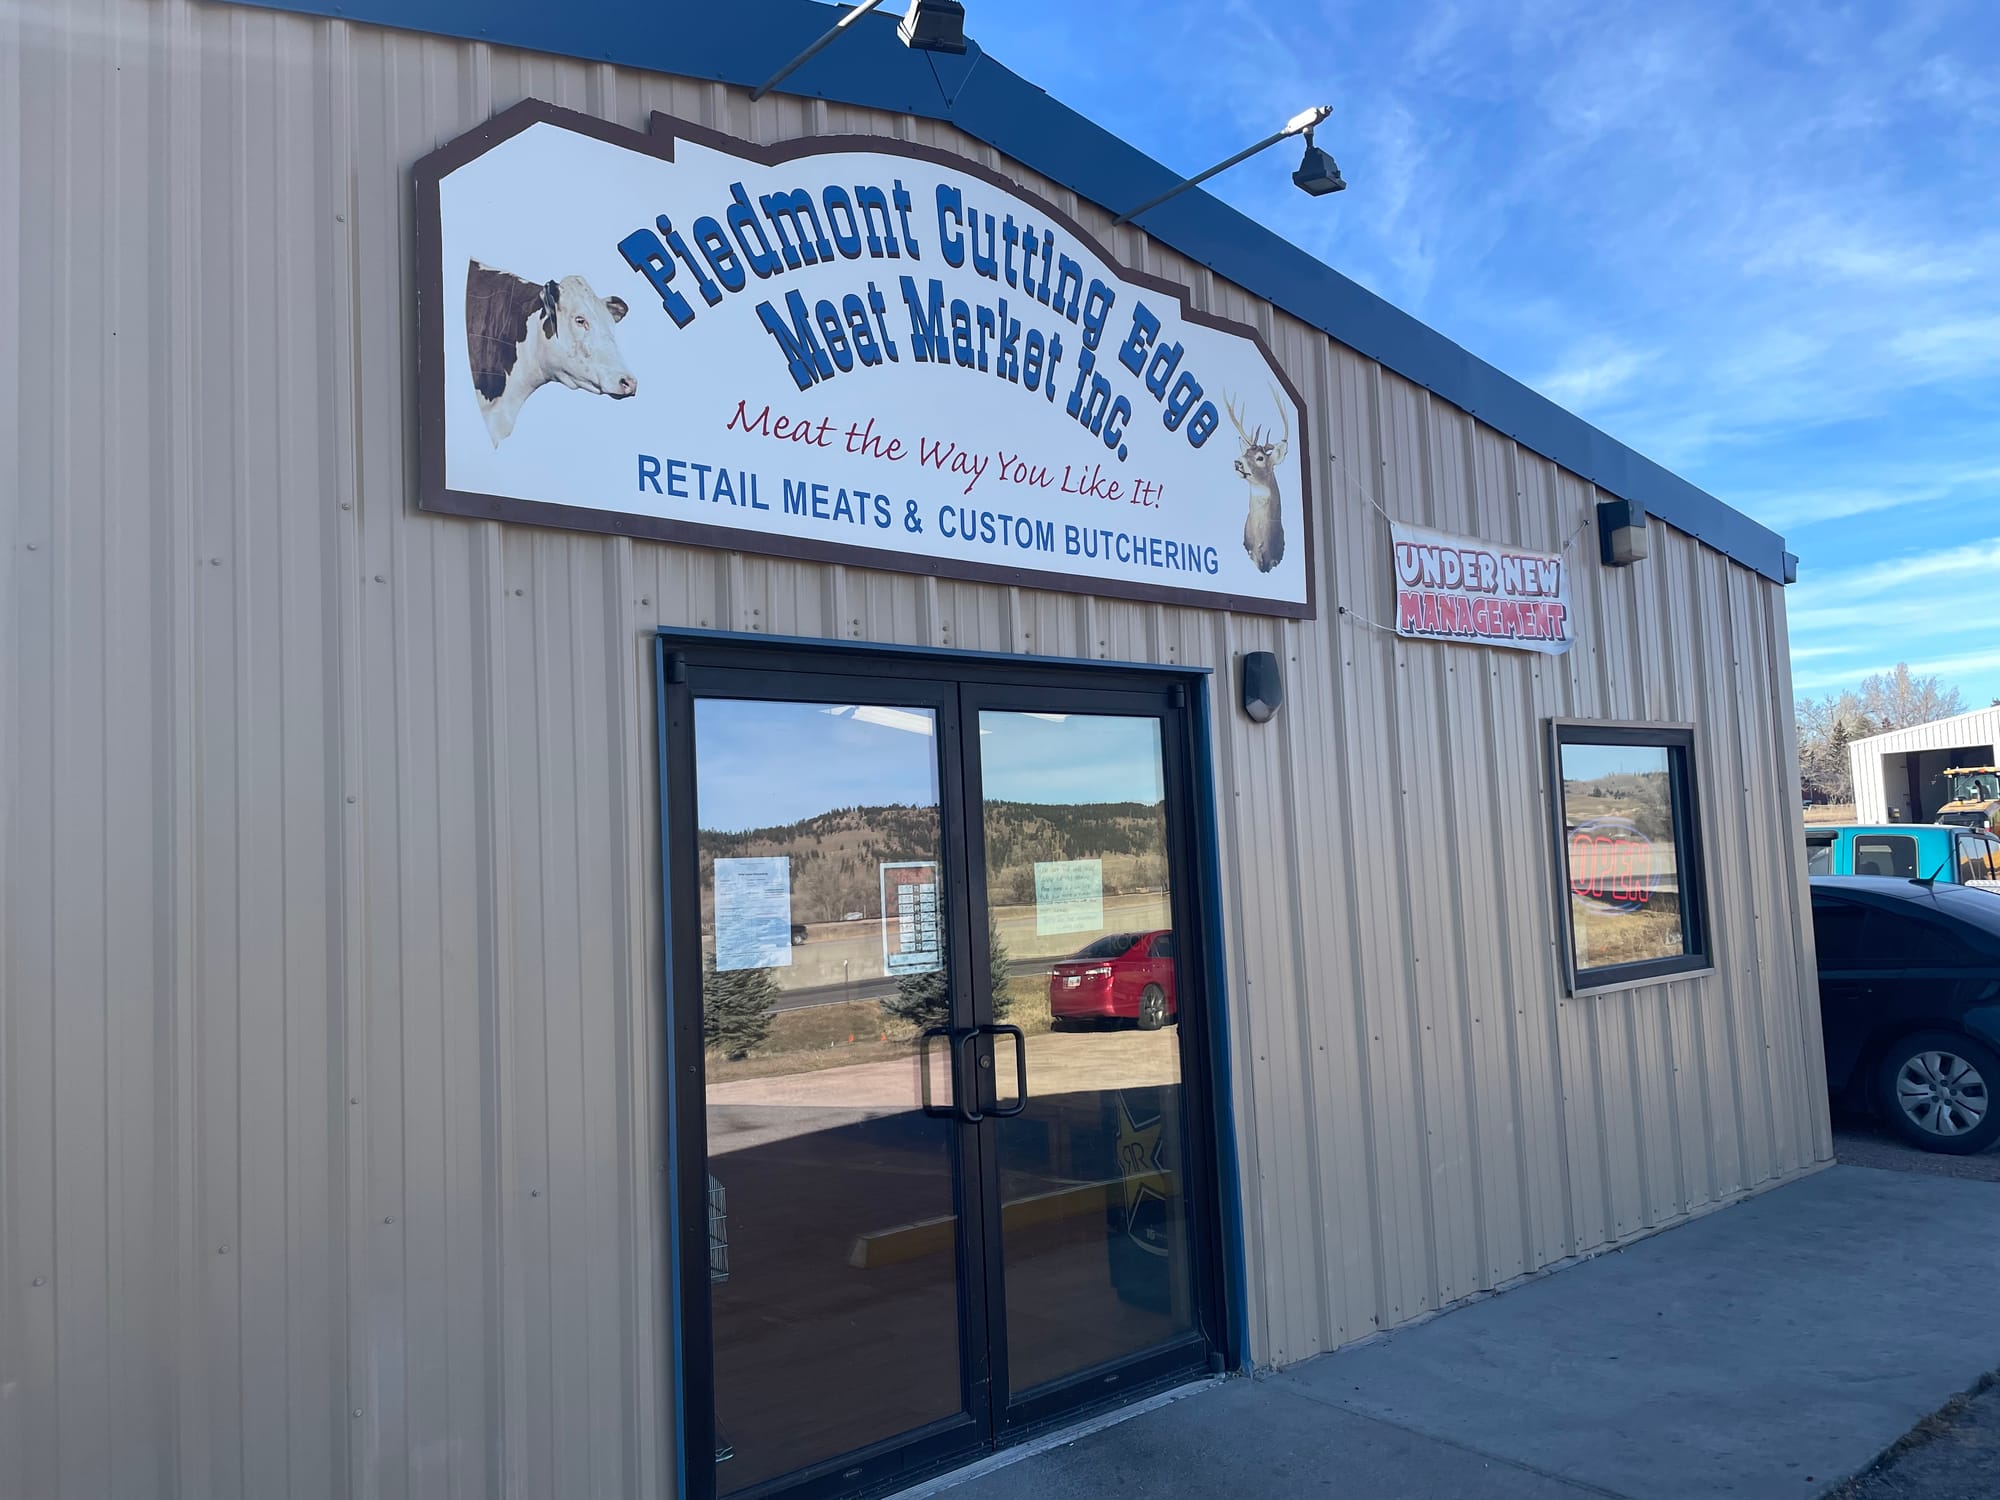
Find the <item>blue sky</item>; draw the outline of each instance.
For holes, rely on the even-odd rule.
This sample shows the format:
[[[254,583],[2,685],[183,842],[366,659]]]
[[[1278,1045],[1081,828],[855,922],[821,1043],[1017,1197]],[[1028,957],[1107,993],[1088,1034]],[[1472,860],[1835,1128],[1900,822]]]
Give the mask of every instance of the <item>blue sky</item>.
[[[2000,2],[1977,0],[1895,3],[1417,0],[1395,5],[1188,0],[974,0],[967,28],[994,57],[1166,163],[1192,173],[1257,138],[1307,103],[1335,105],[1322,136],[1350,183],[1347,193],[1312,201],[1289,186],[1297,148],[1277,148],[1211,183],[1216,193],[1475,352],[1783,533],[1803,564],[1788,600],[1798,689],[1821,694],[1904,659],[1961,687],[1974,705],[2000,695],[2000,650],[1992,602],[2000,592]]]

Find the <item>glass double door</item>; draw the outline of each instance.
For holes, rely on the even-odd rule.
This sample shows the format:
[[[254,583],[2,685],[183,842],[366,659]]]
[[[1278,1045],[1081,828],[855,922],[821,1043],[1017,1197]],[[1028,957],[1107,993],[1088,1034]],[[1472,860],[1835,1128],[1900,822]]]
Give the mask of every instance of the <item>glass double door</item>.
[[[840,1494],[877,1490],[972,1455],[1019,1432],[1207,1368],[1216,1340],[1204,1128],[1189,1110],[1201,1011],[1188,875],[1185,730],[1174,690],[1145,684],[1086,688],[768,670],[694,660],[668,676],[669,849],[681,1152],[684,1266],[701,1252],[683,1299],[690,1448],[715,1453],[710,1472],[689,1458],[690,1492]]]

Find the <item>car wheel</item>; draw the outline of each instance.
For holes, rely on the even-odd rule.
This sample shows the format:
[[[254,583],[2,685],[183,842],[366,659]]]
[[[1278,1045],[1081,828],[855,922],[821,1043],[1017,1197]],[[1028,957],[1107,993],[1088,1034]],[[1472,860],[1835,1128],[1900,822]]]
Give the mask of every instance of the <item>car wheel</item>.
[[[1158,984],[1147,984],[1140,997],[1137,1022],[1139,1030],[1154,1031],[1161,1029],[1167,1022],[1167,1005],[1164,991]]]
[[[1876,1072],[1880,1107],[1891,1128],[1914,1145],[1933,1152],[1968,1155],[1983,1151],[2000,1137],[2000,1109],[1996,1109],[1994,1093],[2000,1086],[2000,1056],[1986,1045],[1964,1034],[1928,1031],[1900,1039],[1889,1048]]]

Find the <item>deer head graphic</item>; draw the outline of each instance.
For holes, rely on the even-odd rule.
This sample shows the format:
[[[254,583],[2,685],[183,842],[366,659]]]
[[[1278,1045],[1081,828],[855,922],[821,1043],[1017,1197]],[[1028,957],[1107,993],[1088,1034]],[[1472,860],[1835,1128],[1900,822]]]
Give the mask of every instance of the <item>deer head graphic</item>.
[[[1244,532],[1244,549],[1260,572],[1268,572],[1282,560],[1285,546],[1277,470],[1289,451],[1289,411],[1282,393],[1273,385],[1272,394],[1281,418],[1282,434],[1274,441],[1267,440],[1263,426],[1247,429],[1232,399],[1225,394],[1224,405],[1238,435],[1240,453],[1233,466],[1249,485],[1248,510]]]

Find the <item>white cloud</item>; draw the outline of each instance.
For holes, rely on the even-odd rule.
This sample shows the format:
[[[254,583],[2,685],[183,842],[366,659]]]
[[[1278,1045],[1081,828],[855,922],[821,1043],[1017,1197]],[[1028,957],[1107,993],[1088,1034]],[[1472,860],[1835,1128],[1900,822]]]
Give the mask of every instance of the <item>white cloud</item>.
[[[1959,497],[1972,498],[1979,492],[2000,490],[2000,465],[1947,466],[1920,477],[1907,474],[1877,483],[1862,483],[1782,491],[1735,491],[1731,501],[1770,527],[1785,531],[1897,508],[1931,504]]]
[[[1600,348],[1577,356],[1530,384],[1559,405],[1582,411],[1597,407],[1628,388],[1653,360],[1652,354],[1628,348]]]
[[[1815,602],[1823,595],[1833,595],[1844,601],[1864,599],[1921,582],[1932,583],[1952,577],[1994,580],[1996,584],[1987,593],[2000,592],[2000,537],[1879,562],[1799,583],[1795,597]]]

